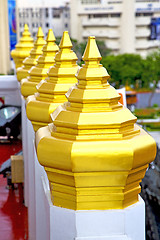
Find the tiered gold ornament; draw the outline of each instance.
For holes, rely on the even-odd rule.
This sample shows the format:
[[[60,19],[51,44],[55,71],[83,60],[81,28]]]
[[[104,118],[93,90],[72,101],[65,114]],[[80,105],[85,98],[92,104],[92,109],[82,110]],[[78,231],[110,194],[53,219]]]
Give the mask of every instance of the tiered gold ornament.
[[[89,37],[88,43],[83,58],[85,63],[80,69],[77,74],[78,84],[70,89],[66,95],[68,101],[56,109],[52,115],[53,122],[47,127],[42,128],[38,130],[36,136],[38,160],[44,166],[47,173],[50,184],[52,199],[54,205],[75,210],[86,210],[95,209],[99,210],[108,209],[122,209],[138,201],[138,194],[140,190],[139,184],[144,175],[149,163],[154,160],[156,152],[156,144],[152,137],[148,134],[136,124],[136,117],[126,108],[118,102],[120,97],[116,90],[107,83],[109,76],[106,70],[100,63],[101,57],[95,41],[95,37]]]
[[[56,40],[52,30],[50,29],[48,32],[47,38],[46,39],[46,43],[43,48],[42,51],[42,55],[38,58],[37,63],[38,61],[37,65],[32,67],[29,72],[29,76],[21,81],[21,92],[22,94],[25,98],[33,94],[38,91],[37,90],[36,87],[39,82],[47,77],[47,73],[50,67],[53,66],[54,62],[55,62],[54,58],[59,49],[55,42]]]
[[[41,27],[39,27],[38,30],[37,34],[37,38],[34,44],[34,46],[30,52],[30,55],[26,58],[25,58],[23,62],[23,66],[17,69],[17,80],[20,81],[24,78],[25,78],[30,75],[29,74],[28,72],[31,68],[31,67],[36,65],[38,57],[42,54],[42,48],[46,42],[44,39],[44,35]]]
[[[50,114],[62,103],[66,100],[65,95],[69,88],[75,84],[77,80],[75,76],[78,69],[78,65],[76,64],[77,58],[76,54],[71,50],[72,44],[67,31],[66,30],[63,34],[59,47],[60,47],[60,51],[56,54],[55,59],[56,62],[54,66],[50,68],[48,73],[48,77],[40,82],[37,86],[37,93],[33,96],[29,96],[27,100],[27,116],[32,122],[35,132],[40,127],[45,126],[51,122]]]
[[[11,55],[14,61],[16,69],[19,67],[21,67],[23,65],[23,61],[25,58],[29,56],[30,52],[33,47],[33,38],[32,38],[27,24],[25,24],[24,27],[24,33],[23,31],[22,36],[19,42],[19,43],[16,44],[15,49],[11,51]]]

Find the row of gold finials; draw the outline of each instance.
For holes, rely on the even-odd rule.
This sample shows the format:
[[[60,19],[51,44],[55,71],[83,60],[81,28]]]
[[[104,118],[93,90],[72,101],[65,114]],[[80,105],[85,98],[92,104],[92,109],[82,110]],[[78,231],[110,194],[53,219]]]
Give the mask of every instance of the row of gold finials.
[[[35,132],[40,127],[47,125],[51,120],[50,113],[54,111],[59,104],[65,102],[65,94],[72,85],[76,83],[76,79],[75,75],[78,69],[77,61],[77,57],[75,53],[71,50],[72,44],[68,33],[66,30],[63,34],[59,47],[55,43],[56,40],[52,30],[50,29],[47,36],[46,40],[44,40],[44,35],[41,27],[40,26],[37,33],[37,37],[34,43],[28,28],[27,24],[25,24],[24,31],[20,40],[15,49],[11,53],[15,63],[17,71],[17,79],[21,85],[21,92],[25,99],[27,99],[27,116],[32,122]]]
[[[27,116],[32,123],[35,131],[51,122],[51,113],[61,104],[66,101],[65,94],[70,102],[67,106],[67,109],[80,112],[110,112],[118,110],[122,110],[123,116],[118,128],[120,127],[121,123],[127,121],[127,124],[124,124],[123,129],[126,135],[134,134],[138,132],[133,130],[133,125],[136,121],[136,118],[132,115],[118,103],[120,97],[116,90],[109,85],[107,81],[109,76],[105,68],[100,64],[101,56],[96,44],[95,37],[89,37],[87,46],[83,56],[85,63],[80,70],[77,64],[77,55],[71,50],[72,44],[69,35],[67,31],[64,32],[58,48],[55,42],[56,40],[52,30],[50,28],[45,42],[44,35],[40,26],[37,33],[37,38],[34,44],[27,25],[25,25],[22,37],[16,47],[11,53],[17,69],[17,78],[20,83],[21,81],[21,92],[26,100],[27,104],[26,106]],[[78,78],[78,90],[74,90],[71,97],[67,92],[77,81]],[[109,125],[113,124],[117,124],[117,115],[114,119],[109,120]],[[128,125],[128,119],[130,123]],[[90,124],[87,121],[86,124]]]
[[[81,68],[77,64],[77,55],[71,50],[72,44],[67,31],[64,32],[58,48],[55,42],[55,38],[52,30],[49,30],[48,35],[45,42],[43,33],[41,28],[38,29],[37,38],[33,46],[33,41],[30,36],[27,25],[25,26],[23,35],[12,54],[14,60],[17,68],[17,78],[21,83],[21,92],[26,100],[26,106],[27,116],[31,121],[35,131],[37,131],[36,136],[37,155],[40,164],[44,166],[47,173],[50,184],[52,199],[54,205],[72,209],[86,210],[93,209],[112,209],[123,208],[138,201],[138,194],[140,191],[139,183],[144,176],[148,163],[154,159],[155,153],[155,142],[141,129],[135,124],[136,118],[129,110],[119,103],[120,96],[114,88],[109,85],[107,81],[109,76],[106,70],[100,63],[101,57],[94,37],[89,37],[87,45],[83,57],[84,63]]]

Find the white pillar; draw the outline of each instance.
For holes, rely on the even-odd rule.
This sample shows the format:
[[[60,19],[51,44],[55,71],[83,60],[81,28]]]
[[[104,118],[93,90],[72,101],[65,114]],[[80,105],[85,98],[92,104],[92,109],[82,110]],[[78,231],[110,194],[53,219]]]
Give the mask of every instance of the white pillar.
[[[9,33],[8,16],[8,9],[7,0],[0,0],[0,74],[7,74],[7,73],[10,69],[10,57],[9,40]]]
[[[22,95],[21,97],[21,113],[22,129],[22,147],[23,151],[24,167],[24,202],[26,207],[28,207],[29,189],[28,190],[29,185],[28,180],[29,182],[29,172],[28,159],[28,155],[27,150],[28,152],[28,148],[27,143],[28,145],[27,138],[27,119],[25,107],[25,101]]]
[[[41,194],[42,210],[41,214],[44,214],[42,218],[38,218],[37,223],[41,229],[39,233],[39,240],[79,240],[145,240],[145,206],[144,202],[140,196],[138,202],[124,209],[116,210],[80,210],[76,211],[59,207],[54,206],[51,201],[49,185],[46,177],[42,177],[41,180],[42,188]]]
[[[24,196],[25,204],[28,208],[28,222],[29,236],[29,240],[36,240],[36,211],[35,192],[35,162],[34,155],[35,157],[34,146],[34,142],[35,136],[33,128],[31,123],[28,119],[26,115],[25,100],[22,95],[22,140],[23,146],[24,166]]]
[[[48,191],[50,195],[49,188],[49,182],[45,171],[43,167],[39,164],[36,153],[35,144],[35,135],[32,124],[28,119],[26,115],[25,100],[22,95],[22,133],[23,145],[24,167],[24,196],[25,204],[28,208],[28,222],[29,236],[29,240],[50,240],[50,209],[51,201],[48,207],[48,198],[45,193],[43,185],[45,184],[45,188],[47,188],[47,193]]]
[[[79,33],[78,22],[79,21],[78,18],[78,14],[77,12],[78,8],[77,3],[79,6],[79,0],[71,0],[70,5],[70,31],[71,37],[78,40],[79,41],[78,37]]]
[[[121,20],[121,30],[120,28],[121,36],[120,43],[121,45],[120,50],[121,48],[121,53],[135,53],[135,40],[136,42],[135,35],[135,0],[124,0],[123,3],[122,13]]]
[[[50,210],[51,224],[50,234],[51,234],[50,240],[112,240],[145,240],[145,206],[143,201],[140,197],[139,202],[138,202],[122,210],[106,210],[102,211],[98,210],[78,211],[71,210],[58,207],[52,206]]]

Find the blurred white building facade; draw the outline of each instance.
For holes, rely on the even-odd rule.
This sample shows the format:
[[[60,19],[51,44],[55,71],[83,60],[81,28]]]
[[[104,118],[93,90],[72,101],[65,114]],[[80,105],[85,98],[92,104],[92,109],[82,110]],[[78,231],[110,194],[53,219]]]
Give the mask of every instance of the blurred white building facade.
[[[82,41],[86,40],[89,36],[94,35],[97,39],[105,41],[106,46],[111,49],[113,53],[117,54],[122,53],[135,53],[140,54],[145,57],[149,51],[152,51],[156,49],[160,46],[160,0],[92,0],[70,0],[71,32],[71,36],[81,42]],[[152,33],[150,32],[152,27]]]
[[[52,28],[56,37],[58,36],[62,36],[63,31],[67,30],[72,38],[77,40],[80,42],[87,40],[88,36],[94,35],[98,40],[103,40],[108,48],[115,54],[126,53],[137,53],[144,57],[150,52],[160,47],[160,0],[70,0],[70,4],[67,4],[61,7],[53,7],[54,3],[47,6],[47,0],[43,7],[39,5],[39,6],[18,8],[19,16],[19,31],[22,35],[24,23],[28,23],[32,36],[35,37],[39,26],[41,26],[46,36],[49,28]]]
[[[67,6],[57,7],[50,7],[52,6],[46,7],[47,6],[41,7],[36,7],[28,8],[30,7],[20,8],[18,9],[19,21],[19,28],[20,36],[21,36],[24,29],[24,24],[27,23],[29,27],[31,33],[34,38],[35,38],[38,30],[38,27],[41,26],[43,30],[45,36],[47,35],[49,28],[53,29],[55,36],[62,36],[64,30],[69,31],[70,17],[69,15],[70,13],[69,7],[66,5]]]

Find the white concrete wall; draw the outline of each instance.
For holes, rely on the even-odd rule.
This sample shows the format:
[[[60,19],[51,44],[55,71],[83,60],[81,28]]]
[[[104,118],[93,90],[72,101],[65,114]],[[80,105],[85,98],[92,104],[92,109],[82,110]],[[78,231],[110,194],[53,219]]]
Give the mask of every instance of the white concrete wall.
[[[22,134],[23,146],[24,168],[24,176],[25,204],[28,208],[29,234],[29,240],[96,240],[145,240],[145,208],[143,200],[140,197],[139,202],[131,206],[121,210],[109,210],[101,211],[97,210],[77,211],[67,209],[53,206],[51,199],[48,179],[44,168],[39,164],[36,153],[35,144],[35,134],[31,122],[27,119],[26,112],[25,101],[22,96]],[[19,84],[14,76],[12,78],[12,84],[10,84],[9,93],[15,95],[10,90],[13,86],[14,91],[18,91],[20,95]],[[8,97],[7,90],[7,79],[5,83],[0,79],[0,84],[2,81],[3,91]],[[6,89],[3,87],[6,86]]]
[[[19,88],[19,84],[15,75],[3,75],[5,76],[0,76],[0,97],[4,97],[5,104],[20,106],[21,106],[21,96]]]

